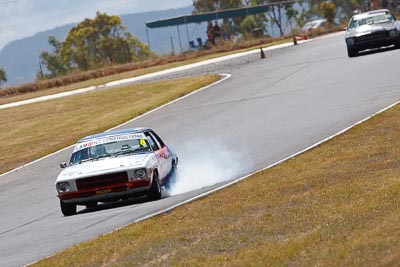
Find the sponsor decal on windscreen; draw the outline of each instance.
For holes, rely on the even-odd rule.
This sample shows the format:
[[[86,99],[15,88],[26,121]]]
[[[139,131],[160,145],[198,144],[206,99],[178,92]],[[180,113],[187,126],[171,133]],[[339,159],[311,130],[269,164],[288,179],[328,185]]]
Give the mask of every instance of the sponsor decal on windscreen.
[[[109,136],[108,136],[80,143],[77,144],[74,149],[74,152],[90,147],[96,146],[97,145],[111,143],[121,141],[130,140],[141,139],[145,139],[145,137],[143,133],[134,133],[130,134],[126,134]]]

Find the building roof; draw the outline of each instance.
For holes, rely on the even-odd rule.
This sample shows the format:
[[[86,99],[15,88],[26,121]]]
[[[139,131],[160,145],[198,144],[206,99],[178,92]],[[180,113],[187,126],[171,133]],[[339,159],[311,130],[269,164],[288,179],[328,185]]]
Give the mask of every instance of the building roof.
[[[210,12],[198,14],[186,15],[149,22],[146,22],[146,26],[149,28],[158,28],[171,26],[182,25],[193,23],[200,23],[206,21],[211,21],[221,19],[244,16],[262,13],[265,13],[269,11],[270,6],[275,5],[287,3],[292,3],[296,1],[287,1],[283,2],[280,2],[250,7],[221,10]]]

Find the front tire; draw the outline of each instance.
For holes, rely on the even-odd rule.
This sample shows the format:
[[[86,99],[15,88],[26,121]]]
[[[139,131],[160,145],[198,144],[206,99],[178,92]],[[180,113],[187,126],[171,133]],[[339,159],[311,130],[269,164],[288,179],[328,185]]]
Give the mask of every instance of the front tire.
[[[60,202],[61,212],[62,212],[64,216],[71,216],[76,214],[76,210],[77,206],[76,204],[64,203],[64,202],[60,200]]]
[[[358,55],[358,53],[357,49],[347,46],[347,49],[348,57],[354,57]]]
[[[158,173],[156,172],[154,172],[153,176],[153,180],[149,191],[147,195],[148,199],[153,201],[154,200],[162,199],[161,198],[162,194],[160,182],[158,178]]]

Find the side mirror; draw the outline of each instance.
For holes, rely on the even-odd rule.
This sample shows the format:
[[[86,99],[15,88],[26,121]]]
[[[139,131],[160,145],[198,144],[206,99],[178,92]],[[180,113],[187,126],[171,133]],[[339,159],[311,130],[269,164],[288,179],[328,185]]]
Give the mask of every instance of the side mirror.
[[[66,162],[62,162],[61,164],[60,162],[60,168],[66,168],[67,167],[67,163]]]

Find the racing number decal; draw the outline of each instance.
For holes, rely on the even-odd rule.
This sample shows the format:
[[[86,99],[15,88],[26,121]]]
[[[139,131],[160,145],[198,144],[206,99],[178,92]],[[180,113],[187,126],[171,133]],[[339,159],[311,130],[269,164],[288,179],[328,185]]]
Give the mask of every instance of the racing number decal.
[[[165,146],[164,148],[158,151],[157,155],[159,158],[168,159],[170,157],[168,149],[167,150]]]
[[[165,159],[168,159],[168,156],[164,153],[162,153],[158,156]]]

